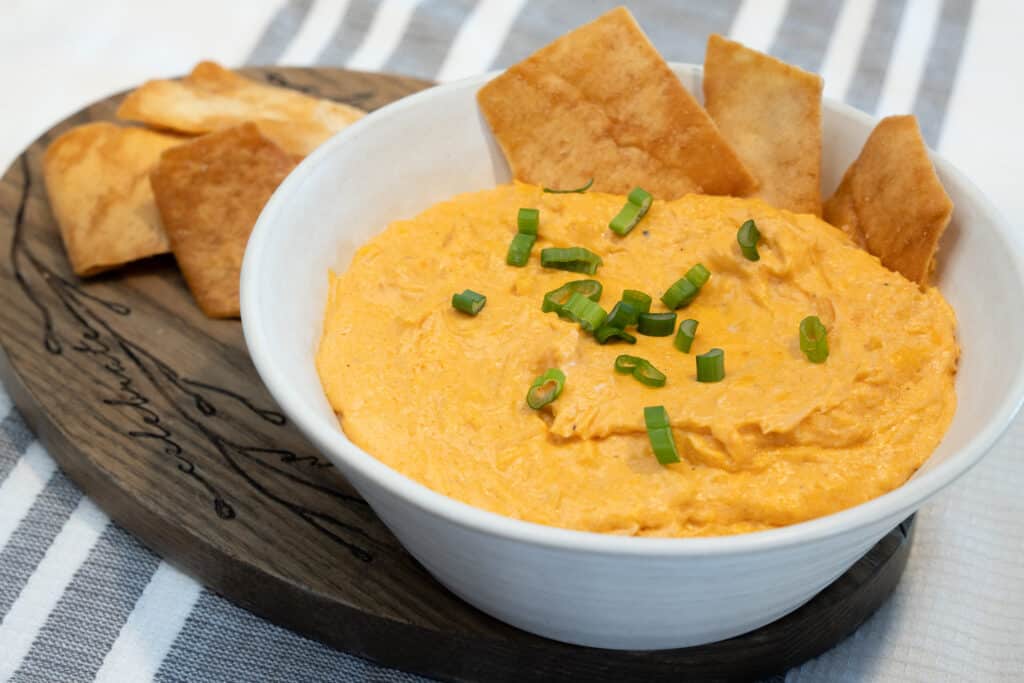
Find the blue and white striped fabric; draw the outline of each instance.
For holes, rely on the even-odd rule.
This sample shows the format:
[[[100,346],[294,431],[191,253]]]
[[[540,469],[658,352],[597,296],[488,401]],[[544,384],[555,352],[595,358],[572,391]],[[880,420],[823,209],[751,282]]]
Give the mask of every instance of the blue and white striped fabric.
[[[190,0],[124,3],[120,0],[15,1],[0,8],[0,73],[5,89],[0,161],[4,166],[41,131],[83,104],[151,77],[183,73],[202,57],[230,64],[330,65],[395,72],[444,81],[507,66],[557,36],[618,3],[613,1],[497,0],[250,0],[243,3]],[[0,387],[0,681],[223,681],[418,680],[330,649],[261,620],[215,596],[150,553],[79,492],[34,439]],[[827,94],[878,115],[916,113],[928,141],[973,177],[1008,216],[1024,216],[1024,194],[1016,188],[1024,173],[1024,61],[1015,50],[1024,21],[1024,4],[1013,0],[640,0],[628,3],[661,52],[670,60],[701,62],[707,33],[720,32],[824,75]],[[892,600],[851,638],[827,654],[785,674],[786,681],[1014,681],[1024,679],[1024,462],[1024,421],[1018,420],[990,458],[919,515],[916,544],[904,579]]]

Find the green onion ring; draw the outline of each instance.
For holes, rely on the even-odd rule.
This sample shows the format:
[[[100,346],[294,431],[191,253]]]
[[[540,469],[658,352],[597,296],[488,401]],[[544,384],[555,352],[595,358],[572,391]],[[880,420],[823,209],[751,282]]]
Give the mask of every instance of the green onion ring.
[[[758,261],[760,257],[757,248],[760,237],[760,233],[757,228],[756,223],[752,220],[748,220],[742,224],[737,233],[737,239],[742,253],[744,257],[751,261]]]
[[[559,368],[551,368],[534,380],[527,394],[526,401],[529,407],[536,410],[554,401],[561,393],[566,379],[564,374]]]
[[[808,316],[802,320],[799,327],[800,343],[801,350],[812,363],[823,363],[828,358],[829,352],[827,337],[827,329],[817,316]]]
[[[453,294],[451,302],[455,309],[472,316],[476,316],[486,304],[486,297],[472,290],[466,289],[461,293]]]
[[[724,351],[720,348],[714,348],[706,353],[696,356],[697,382],[710,383],[718,382],[725,378],[724,355]]]
[[[674,341],[675,348],[685,353],[689,353],[691,349],[699,322],[694,319],[686,319],[681,322]]]
[[[675,329],[675,324],[678,316],[673,312],[668,313],[643,313],[638,316],[638,333],[648,336],[668,336],[672,334]]]

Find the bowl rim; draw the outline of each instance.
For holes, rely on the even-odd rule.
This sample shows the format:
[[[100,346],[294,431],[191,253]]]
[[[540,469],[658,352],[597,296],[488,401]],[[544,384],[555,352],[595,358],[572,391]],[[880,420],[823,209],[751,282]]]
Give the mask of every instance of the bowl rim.
[[[274,359],[261,303],[259,269],[267,255],[273,227],[292,193],[309,179],[329,156],[381,120],[426,104],[437,97],[455,90],[476,88],[502,72],[494,71],[425,89],[380,108],[339,132],[302,161],[277,189],[261,213],[247,244],[241,276],[241,317],[245,341],[257,373],[288,418],[332,460],[340,460],[358,474],[424,512],[470,530],[536,546],[606,555],[671,557],[725,556],[776,550],[840,535],[912,513],[928,498],[943,489],[976,465],[1007,429],[1024,402],[1024,364],[1019,365],[1006,398],[967,444],[943,463],[876,498],[835,513],[778,528],[725,536],[701,537],[631,537],[554,527],[509,517],[464,503],[435,491],[387,465],[351,442],[338,425],[321,418],[317,411],[304,409],[302,396]],[[945,177],[953,180],[978,210],[989,216],[1009,256],[1018,282],[1024,290],[1024,244],[1000,212],[970,179],[937,153],[929,150],[932,161]],[[850,105],[825,97],[822,105],[873,127],[878,120]],[[676,74],[701,74],[701,65],[669,63]]]

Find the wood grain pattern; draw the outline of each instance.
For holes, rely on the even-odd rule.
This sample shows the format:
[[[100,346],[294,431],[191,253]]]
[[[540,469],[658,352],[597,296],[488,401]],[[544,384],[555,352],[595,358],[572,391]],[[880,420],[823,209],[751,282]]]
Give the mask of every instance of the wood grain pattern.
[[[443,589],[401,547],[354,490],[311,447],[277,410],[249,362],[238,321],[207,320],[194,305],[171,258],[163,256],[84,282],[71,274],[41,181],[40,158],[50,140],[73,125],[112,118],[120,97],[113,97],[86,108],[52,128],[26,150],[0,180],[0,376],[31,427],[69,475],[118,522],[154,550],[230,600],[266,618],[344,650],[392,666],[452,680],[741,680],[774,673],[822,652],[850,633],[882,603],[900,577],[910,545],[909,522],[896,529],[845,575],[800,610],[754,633],[707,646],[660,652],[613,652],[560,644],[521,632],[480,613]],[[328,69],[279,69],[249,69],[251,76],[371,110],[428,85],[412,79]]]

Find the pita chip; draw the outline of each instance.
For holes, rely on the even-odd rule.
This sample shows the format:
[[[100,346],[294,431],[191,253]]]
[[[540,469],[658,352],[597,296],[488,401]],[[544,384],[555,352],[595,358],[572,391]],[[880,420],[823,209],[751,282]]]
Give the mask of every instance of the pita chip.
[[[886,117],[877,125],[865,143],[859,156],[848,169],[834,195],[824,203],[824,219],[843,229],[870,253],[878,257],[885,266],[924,286],[932,269],[939,240],[951,218],[953,206],[933,167],[915,117],[906,115]]]
[[[733,146],[760,184],[757,196],[775,206],[797,212],[821,215],[820,181],[822,146],[822,122],[821,103],[823,84],[821,77],[714,34],[709,37],[705,59],[703,85],[706,109],[722,134]]]
[[[252,120],[260,122],[265,133],[290,153],[304,156],[327,138],[363,116],[363,111],[347,105],[310,96],[290,89],[264,84],[244,77],[213,62],[200,62],[187,77],[177,80],[155,80],[147,82],[125,97],[117,112],[119,118],[188,134],[204,134]]]
[[[264,205],[278,185],[296,164],[294,157],[261,134],[257,126],[251,122],[210,134],[170,150],[163,155],[150,177],[157,204],[174,253],[186,281],[200,308],[211,318],[237,317],[239,313],[239,279],[243,255],[251,231]]]
[[[120,127],[103,121],[76,127],[62,134],[49,145],[43,157],[43,174],[52,209],[60,228],[62,239],[74,272],[80,276],[88,276],[137,260],[169,251],[169,243],[160,222],[147,175],[165,150],[181,143],[183,138],[134,127]]]
[[[485,85],[478,94],[478,101],[517,179],[548,187],[576,187],[593,178],[593,190],[623,194],[640,185],[659,199],[673,199],[692,192],[726,195],[744,195],[756,188],[756,181],[732,148],[650,42],[627,9],[620,7],[554,41]]]

